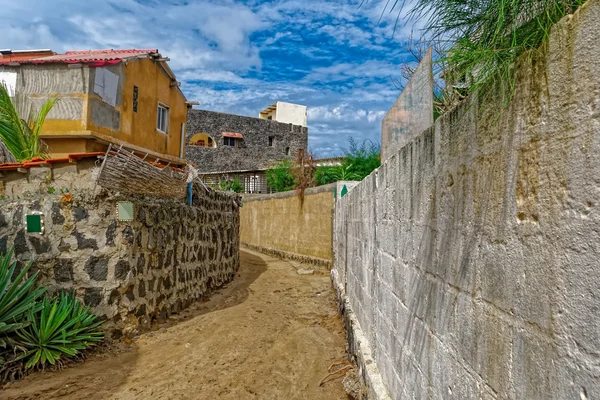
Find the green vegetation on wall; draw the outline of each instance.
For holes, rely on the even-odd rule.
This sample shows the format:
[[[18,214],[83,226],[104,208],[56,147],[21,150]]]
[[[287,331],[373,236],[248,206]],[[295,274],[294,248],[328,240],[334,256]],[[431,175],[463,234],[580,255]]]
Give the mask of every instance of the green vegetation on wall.
[[[408,21],[418,22],[426,26],[415,46],[421,48],[411,53],[415,54],[431,45],[437,53],[437,62],[444,68],[438,68],[436,80],[443,78],[446,82],[445,94],[436,93],[439,102],[454,102],[471,93],[477,92],[484,98],[501,96],[505,106],[512,97],[515,83],[514,61],[522,54],[543,51],[552,26],[565,16],[575,11],[586,0],[416,0],[408,13]],[[407,0],[396,0],[389,3],[399,13],[406,4]],[[450,108],[453,104],[446,104],[442,110]],[[499,92],[489,90],[496,87],[501,88]]]

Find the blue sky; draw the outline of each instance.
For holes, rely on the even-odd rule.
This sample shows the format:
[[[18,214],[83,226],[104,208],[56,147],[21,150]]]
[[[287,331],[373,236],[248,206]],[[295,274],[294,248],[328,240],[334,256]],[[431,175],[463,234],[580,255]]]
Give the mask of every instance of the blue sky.
[[[96,48],[156,48],[171,59],[170,65],[176,74],[188,99],[201,102],[199,108],[252,116],[277,100],[308,105],[309,142],[310,150],[320,157],[339,155],[346,147],[350,136],[360,141],[368,139],[379,143],[381,119],[400,93],[391,80],[400,78],[400,64],[411,60],[402,47],[410,32],[409,26],[403,26],[393,35],[393,27],[396,14],[388,14],[378,23],[385,0],[371,0],[359,8],[360,0],[288,0],[208,1],[110,0],[106,1],[56,0],[0,0],[0,16],[3,23],[0,47],[13,49],[50,48],[56,51]]]

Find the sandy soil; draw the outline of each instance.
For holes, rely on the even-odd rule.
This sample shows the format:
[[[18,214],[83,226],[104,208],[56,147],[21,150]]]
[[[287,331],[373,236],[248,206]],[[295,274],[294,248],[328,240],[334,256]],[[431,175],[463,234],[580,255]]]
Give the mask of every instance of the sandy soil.
[[[58,372],[36,373],[0,392],[1,399],[266,399],[347,399],[339,378],[318,386],[333,362],[345,360],[343,327],[335,307],[335,300],[328,275],[299,275],[290,263],[244,250],[241,254],[241,270],[233,282],[213,295],[209,301],[195,304],[156,331],[142,335],[125,352],[96,355],[82,364],[73,365]]]

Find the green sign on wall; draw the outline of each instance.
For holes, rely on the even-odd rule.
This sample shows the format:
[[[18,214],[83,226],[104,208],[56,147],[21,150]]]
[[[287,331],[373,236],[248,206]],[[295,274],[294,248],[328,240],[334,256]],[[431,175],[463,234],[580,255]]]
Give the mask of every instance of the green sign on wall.
[[[28,214],[26,217],[26,231],[29,233],[39,233],[44,234],[44,227],[43,214]]]
[[[129,202],[118,202],[117,205],[117,217],[118,221],[133,221],[134,211],[133,203]]]
[[[346,185],[344,185],[341,192],[341,197],[343,197],[348,193],[348,189],[347,189]]]

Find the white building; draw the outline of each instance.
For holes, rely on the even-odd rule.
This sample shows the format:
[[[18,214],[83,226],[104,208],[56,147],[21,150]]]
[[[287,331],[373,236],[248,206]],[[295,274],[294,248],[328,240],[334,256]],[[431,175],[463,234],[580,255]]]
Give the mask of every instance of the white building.
[[[307,108],[306,106],[278,101],[261,112],[259,114],[259,118],[273,120],[283,123],[288,123],[305,127],[307,126]]]

